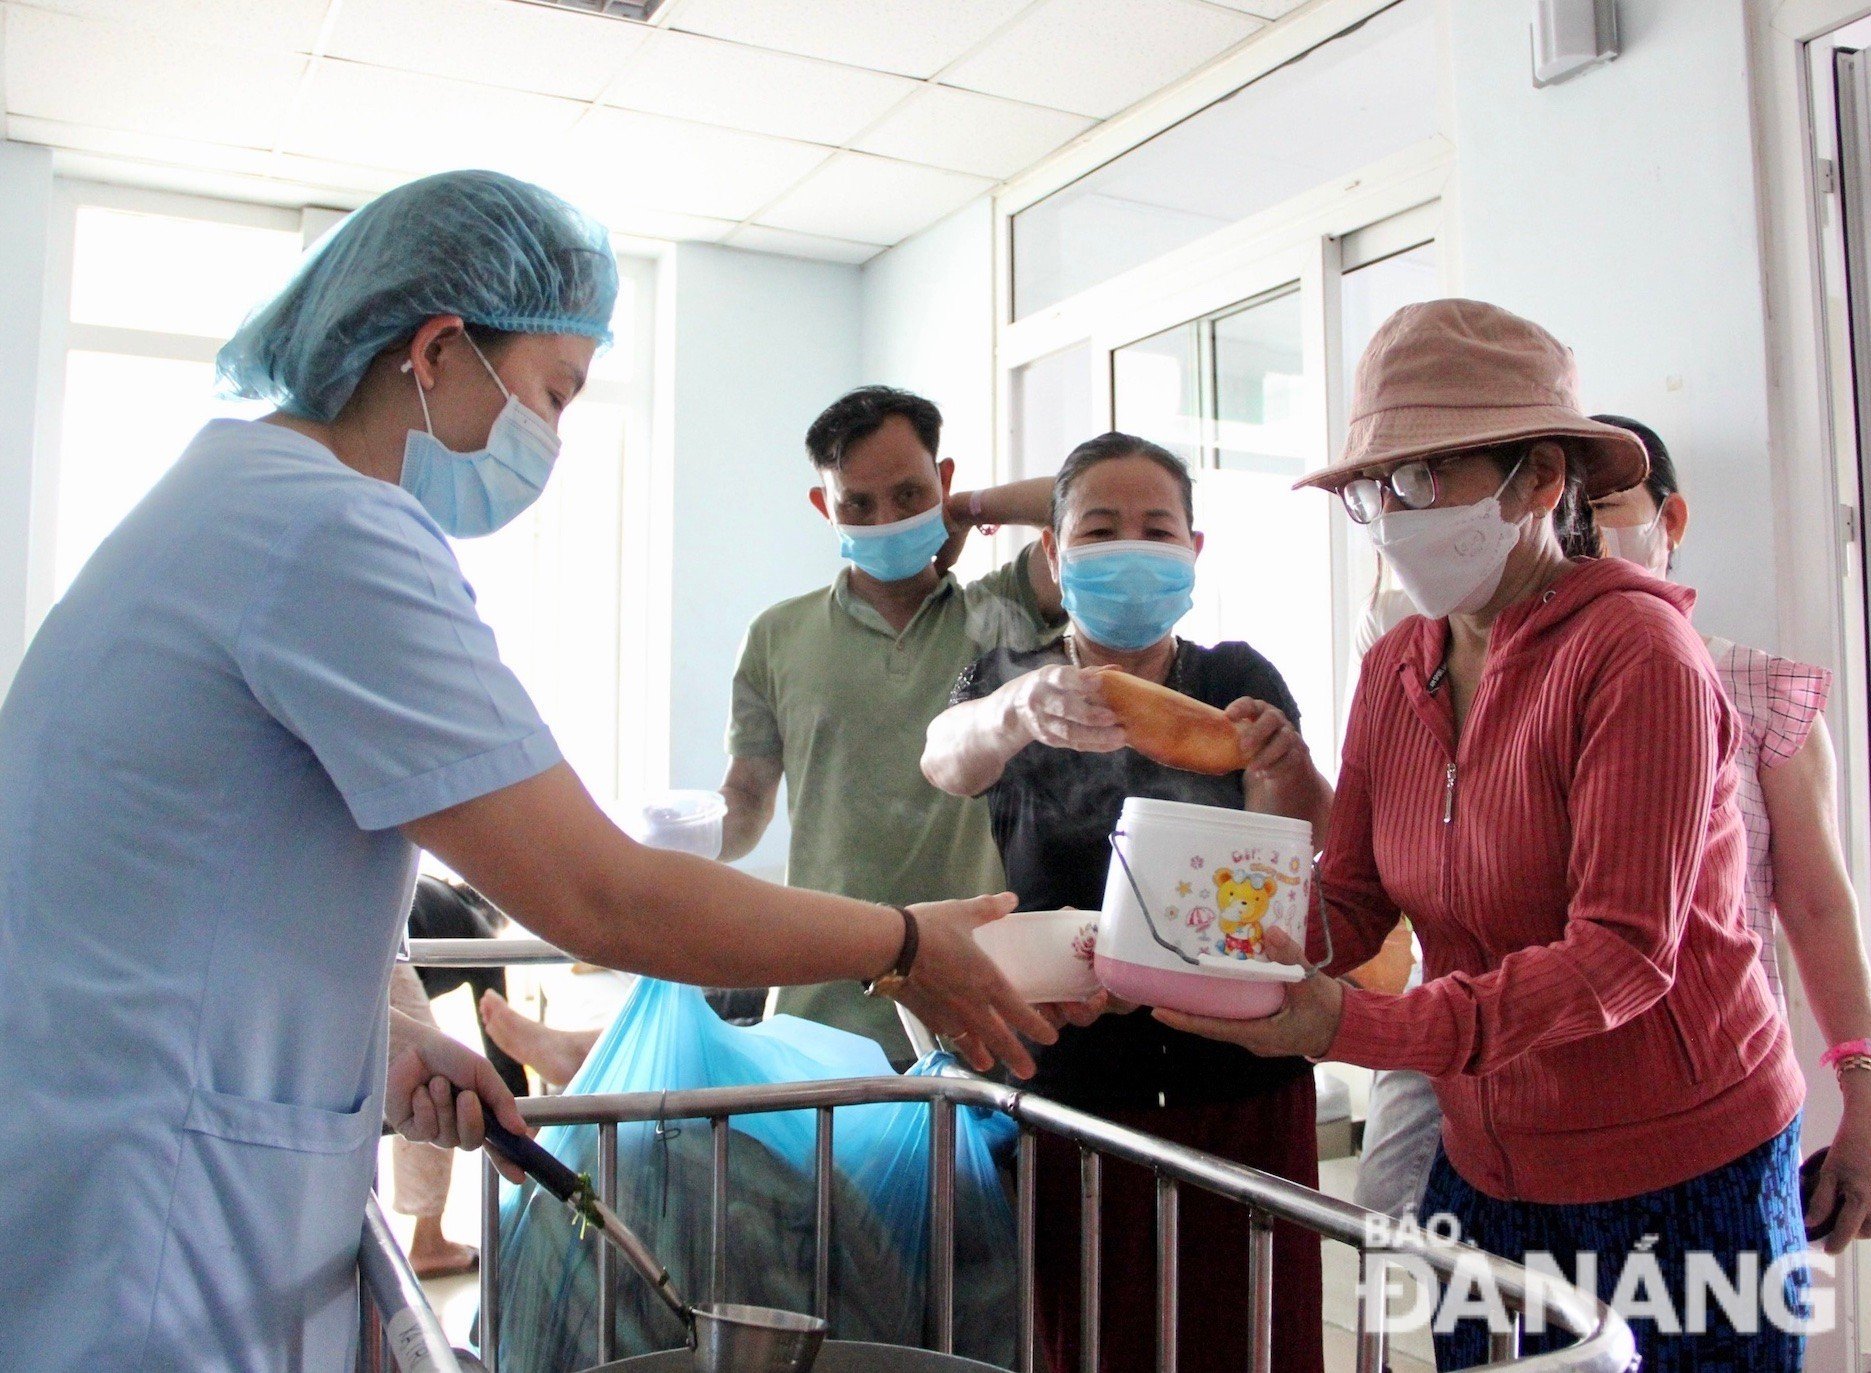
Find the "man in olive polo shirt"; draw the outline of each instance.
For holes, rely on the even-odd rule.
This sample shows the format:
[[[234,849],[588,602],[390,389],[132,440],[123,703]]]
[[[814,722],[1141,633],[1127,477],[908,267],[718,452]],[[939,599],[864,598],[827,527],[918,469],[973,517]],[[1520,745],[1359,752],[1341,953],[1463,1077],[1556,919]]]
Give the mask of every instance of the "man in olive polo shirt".
[[[1004,523],[1043,526],[1049,517],[1050,477],[974,492],[952,492],[953,462],[938,459],[941,415],[933,403],[907,392],[874,385],[852,392],[831,405],[809,428],[805,446],[818,478],[808,497],[836,534],[849,564],[831,586],[772,606],[750,625],[734,680],[727,750],[732,759],[721,789],[728,802],[722,858],[730,861],[751,852],[773,817],[780,781],[786,781],[791,835],[787,883],[893,905],[1002,891],[1005,881],[983,802],[945,795],[926,782],[919,767],[927,725],[946,708],[957,674],[993,647],[1035,645],[1062,622],[1059,587],[1032,548],[978,581],[963,586],[949,570],[972,527]],[[777,990],[773,1008],[868,1035],[900,1065],[914,1056],[890,1002],[866,998],[856,982]]]

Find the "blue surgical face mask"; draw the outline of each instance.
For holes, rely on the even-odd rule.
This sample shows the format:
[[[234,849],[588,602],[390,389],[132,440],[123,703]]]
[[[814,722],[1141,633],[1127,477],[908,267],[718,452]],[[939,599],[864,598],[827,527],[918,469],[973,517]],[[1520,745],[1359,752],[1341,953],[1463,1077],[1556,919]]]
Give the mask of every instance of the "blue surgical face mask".
[[[561,440],[551,425],[509,390],[470,338],[469,344],[507,401],[491,428],[484,448],[462,453],[450,449],[434,436],[425,393],[418,382],[418,394],[424,415],[425,431],[410,430],[407,437],[400,485],[417,499],[444,532],[454,537],[477,537],[500,529],[528,508],[541,494],[560,451]]]
[[[884,525],[857,526],[834,523],[839,537],[841,555],[861,571],[881,582],[901,581],[917,575],[928,566],[949,538],[942,504],[938,503],[929,510],[907,519]]]
[[[1142,649],[1162,640],[1193,605],[1195,551],[1189,547],[1148,541],[1115,541],[1062,549],[1060,578],[1065,609],[1083,635],[1108,648],[1129,651]]]

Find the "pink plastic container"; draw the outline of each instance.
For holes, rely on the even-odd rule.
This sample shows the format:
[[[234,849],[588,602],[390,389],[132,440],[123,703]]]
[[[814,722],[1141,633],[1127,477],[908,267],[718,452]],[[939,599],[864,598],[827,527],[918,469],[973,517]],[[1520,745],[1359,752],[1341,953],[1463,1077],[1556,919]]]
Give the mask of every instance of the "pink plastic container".
[[[1094,971],[1101,985],[1125,1000],[1213,1017],[1245,1020],[1272,1014],[1282,1005],[1286,985],[1304,978],[1304,969],[1267,960],[1263,951],[1265,932],[1276,927],[1304,943],[1313,857],[1309,823],[1245,811],[1132,797],[1126,800],[1116,832],[1096,945]]]
[[[1301,969],[1272,964],[1242,966],[1240,970],[1209,966],[1181,971],[1128,962],[1099,954],[1094,956],[1094,971],[1099,983],[1122,1000],[1223,1019],[1260,1018],[1278,1012],[1284,1000],[1286,986],[1304,977]]]

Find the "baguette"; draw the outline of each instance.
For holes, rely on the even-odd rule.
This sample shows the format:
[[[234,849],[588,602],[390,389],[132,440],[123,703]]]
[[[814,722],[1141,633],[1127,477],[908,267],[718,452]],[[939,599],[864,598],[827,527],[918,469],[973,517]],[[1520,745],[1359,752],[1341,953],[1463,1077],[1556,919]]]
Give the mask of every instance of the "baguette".
[[[1236,729],[1221,710],[1183,694],[1115,668],[1093,669],[1103,703],[1117,716],[1129,746],[1154,761],[1181,770],[1221,776],[1243,768]]]

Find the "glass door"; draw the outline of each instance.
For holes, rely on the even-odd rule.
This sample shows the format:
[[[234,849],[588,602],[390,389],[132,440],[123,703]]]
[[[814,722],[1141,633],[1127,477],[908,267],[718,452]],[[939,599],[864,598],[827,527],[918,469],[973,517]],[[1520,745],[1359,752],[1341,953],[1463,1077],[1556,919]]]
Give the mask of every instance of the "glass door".
[[[1318,492],[1291,489],[1304,474],[1330,460],[1328,434],[1343,433],[1357,360],[1383,320],[1401,306],[1442,294],[1437,245],[1394,233],[1328,245],[1315,269],[1261,277],[1237,303],[1109,348],[1114,427],[1163,444],[1187,460],[1195,477],[1197,527],[1205,536],[1194,607],[1178,631],[1199,643],[1246,640],[1279,668],[1300,707],[1306,734],[1323,771],[1335,774],[1339,728],[1350,694],[1348,643],[1376,584],[1376,564],[1363,540],[1347,530],[1333,500]]]
[[[1334,703],[1330,502],[1315,492],[1294,492],[1291,486],[1314,461],[1320,427],[1313,412],[1316,381],[1307,371],[1301,287],[1295,280],[1234,308],[1138,340],[1112,352],[1113,411],[1117,428],[1164,444],[1188,460],[1196,478],[1196,526],[1205,535],[1193,608],[1178,631],[1201,644],[1244,639],[1274,663],[1292,690],[1323,767],[1332,772]]]

